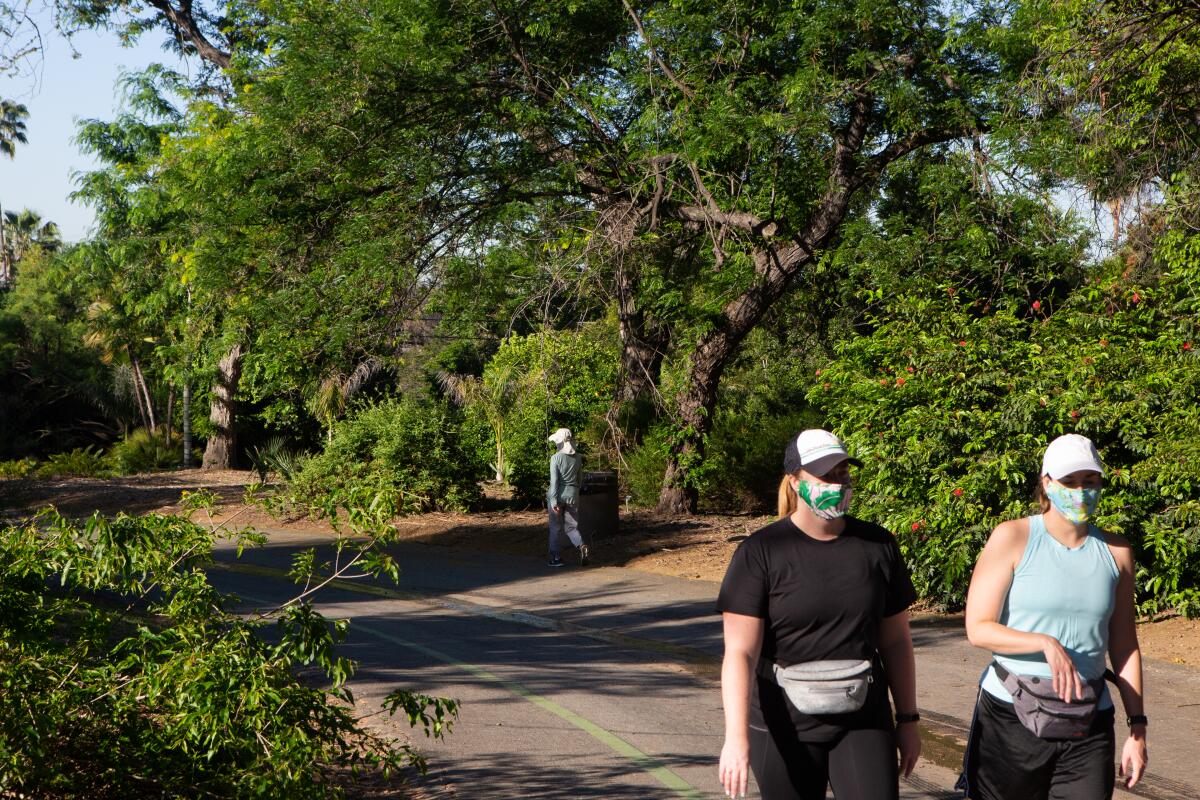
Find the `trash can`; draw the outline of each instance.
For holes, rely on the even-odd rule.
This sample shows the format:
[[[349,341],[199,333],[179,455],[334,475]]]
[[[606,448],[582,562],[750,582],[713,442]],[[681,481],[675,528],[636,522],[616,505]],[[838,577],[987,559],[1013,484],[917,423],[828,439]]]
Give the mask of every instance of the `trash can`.
[[[615,535],[619,526],[619,495],[617,475],[615,471],[583,472],[580,490],[579,503],[579,529],[584,542],[590,546],[598,538]]]

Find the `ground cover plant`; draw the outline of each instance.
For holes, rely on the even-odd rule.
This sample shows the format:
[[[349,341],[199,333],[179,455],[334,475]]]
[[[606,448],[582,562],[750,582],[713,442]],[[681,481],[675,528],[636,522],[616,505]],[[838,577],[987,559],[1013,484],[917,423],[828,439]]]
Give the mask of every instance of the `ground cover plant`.
[[[335,645],[347,634],[346,622],[327,620],[314,610],[308,590],[292,601],[259,617],[235,615],[204,574],[216,536],[235,536],[241,546],[255,543],[256,535],[202,526],[180,516],[94,517],[80,524],[48,511],[30,522],[0,529],[0,735],[0,794],[29,797],[208,797],[317,798],[341,796],[349,775],[363,771],[395,772],[424,766],[423,757],[409,745],[368,731],[352,713],[352,694],[346,685],[355,665],[335,654]],[[458,709],[455,702],[398,690],[383,705],[436,737],[446,733]],[[395,574],[395,566],[370,547],[340,550],[340,566],[319,563],[312,555],[295,569],[297,579],[315,589],[318,575],[350,569]],[[302,666],[321,676],[314,682],[296,677]],[[212,502],[203,493],[193,496],[193,506]]]

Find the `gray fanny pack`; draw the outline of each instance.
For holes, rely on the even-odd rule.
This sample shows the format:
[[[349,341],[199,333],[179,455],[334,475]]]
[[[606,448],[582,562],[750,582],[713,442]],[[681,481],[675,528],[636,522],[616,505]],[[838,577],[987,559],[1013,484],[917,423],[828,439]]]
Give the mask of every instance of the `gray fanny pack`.
[[[1015,675],[994,661],[992,667],[1005,688],[1012,696],[1015,713],[1022,725],[1040,738],[1049,739],[1073,739],[1085,737],[1090,730],[1104,686],[1104,677],[1084,683],[1081,698],[1071,697],[1070,701],[1065,701],[1054,692],[1051,678],[1035,676]]]
[[[860,710],[865,703],[872,678],[872,663],[870,659],[858,660],[829,660],[799,663],[787,667],[773,666],[774,680],[784,690],[792,704],[804,714],[844,714]]]

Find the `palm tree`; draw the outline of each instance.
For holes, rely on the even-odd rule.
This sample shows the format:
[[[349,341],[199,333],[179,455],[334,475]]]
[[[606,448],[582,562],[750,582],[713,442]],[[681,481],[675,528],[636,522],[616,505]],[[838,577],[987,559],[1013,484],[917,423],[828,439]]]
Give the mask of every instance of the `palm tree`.
[[[25,209],[20,212],[4,211],[4,222],[6,241],[12,263],[20,260],[30,247],[37,245],[47,252],[54,252],[62,246],[61,236],[57,225],[50,221],[43,222],[41,215],[29,209]]]
[[[349,401],[365,387],[378,374],[387,367],[383,362],[372,355],[359,364],[348,376],[336,371],[330,374],[319,383],[307,398],[306,406],[326,428],[327,442],[332,442],[334,424],[345,412]]]
[[[26,106],[6,100],[0,100],[0,153],[12,158],[15,156],[15,145],[27,143],[25,119],[29,116]]]
[[[489,466],[493,467],[496,484],[507,480],[509,467],[507,456],[508,446],[507,423],[529,397],[533,388],[545,383],[545,374],[541,369],[521,375],[515,362],[492,363],[481,378],[468,375],[461,375],[439,372],[437,377],[443,389],[454,402],[465,407],[478,409],[483,415],[492,431],[496,447],[495,462]]]

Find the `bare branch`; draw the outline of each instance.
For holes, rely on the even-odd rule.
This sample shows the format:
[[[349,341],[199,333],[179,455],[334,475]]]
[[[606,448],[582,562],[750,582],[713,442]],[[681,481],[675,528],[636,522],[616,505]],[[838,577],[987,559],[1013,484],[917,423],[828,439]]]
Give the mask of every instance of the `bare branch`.
[[[659,55],[652,39],[646,32],[638,15],[627,0],[622,0],[623,6],[632,19],[641,37],[645,43],[653,59],[669,80],[688,100],[695,100],[694,93],[680,81],[675,73]]]

